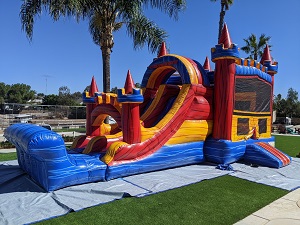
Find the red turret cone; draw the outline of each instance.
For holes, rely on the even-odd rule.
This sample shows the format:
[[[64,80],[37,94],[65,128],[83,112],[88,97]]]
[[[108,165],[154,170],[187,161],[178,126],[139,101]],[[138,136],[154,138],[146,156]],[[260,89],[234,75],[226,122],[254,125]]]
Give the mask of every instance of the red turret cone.
[[[221,35],[219,39],[219,43],[217,44],[223,44],[224,46],[224,48],[228,48],[230,47],[232,43],[229,32],[228,33],[228,29],[226,23],[225,23],[223,27]]]
[[[208,57],[206,57],[205,61],[203,66],[205,70],[211,71],[210,63]]]
[[[131,75],[130,70],[128,70],[128,71],[125,84],[124,88],[125,90],[125,94],[131,94],[133,92],[133,88],[135,88],[134,82]]]
[[[87,136],[91,136],[93,134],[97,133],[97,127],[93,126],[92,125],[92,119],[91,115],[93,110],[96,106],[96,104],[94,103],[87,103],[86,106],[86,134]],[[89,97],[94,97],[95,93],[98,92],[98,88],[94,77],[93,75],[89,90]]]
[[[167,54],[168,54],[167,51],[165,42],[162,42],[158,56],[159,57],[163,56]]]
[[[263,55],[260,62],[262,64],[264,64],[264,61],[267,61],[272,62],[272,57],[271,59],[270,51],[268,45],[265,46],[267,47],[265,47]]]
[[[96,82],[94,78],[94,77],[93,75],[92,79],[89,91],[89,96],[94,96],[95,92],[98,92],[98,88]]]

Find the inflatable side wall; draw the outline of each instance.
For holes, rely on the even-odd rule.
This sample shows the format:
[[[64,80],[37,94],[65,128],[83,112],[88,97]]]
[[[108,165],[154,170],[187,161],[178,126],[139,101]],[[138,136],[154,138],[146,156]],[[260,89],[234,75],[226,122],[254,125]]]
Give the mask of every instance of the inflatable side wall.
[[[51,191],[64,187],[76,184],[105,180],[105,176],[106,164],[99,160],[99,154],[90,155],[78,154],[68,154],[62,137],[58,134],[36,125],[23,123],[12,125],[5,130],[5,137],[16,146],[17,152],[18,162],[20,166],[32,179],[46,190]]]

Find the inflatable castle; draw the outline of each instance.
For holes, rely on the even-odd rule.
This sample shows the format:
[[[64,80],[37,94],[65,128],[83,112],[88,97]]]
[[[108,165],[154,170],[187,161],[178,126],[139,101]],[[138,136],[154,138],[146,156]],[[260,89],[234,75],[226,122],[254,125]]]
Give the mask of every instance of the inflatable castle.
[[[146,69],[140,89],[135,87],[130,71],[128,71],[124,88],[118,90],[117,94],[99,92],[93,76],[89,92],[83,93],[83,100],[86,105],[86,134],[76,137],[70,149],[66,149],[63,139],[59,134],[31,124],[16,124],[9,127],[5,130],[5,137],[16,146],[19,165],[30,177],[47,191],[51,191],[71,185],[97,181],[107,181],[119,177],[193,164],[208,162],[225,166],[242,159],[246,163],[278,168],[288,165],[291,161],[290,157],[274,147],[274,139],[271,135],[272,113],[272,101],[274,82],[274,76],[277,72],[278,68],[277,62],[273,62],[267,45],[265,49],[263,56],[260,62],[250,59],[240,59],[238,47],[232,43],[226,24],[218,43],[211,51],[211,57],[216,69],[212,71],[207,57],[203,65],[195,60],[180,55],[168,54],[164,42],[158,56]],[[110,116],[116,121],[112,124],[104,123],[106,116]]]

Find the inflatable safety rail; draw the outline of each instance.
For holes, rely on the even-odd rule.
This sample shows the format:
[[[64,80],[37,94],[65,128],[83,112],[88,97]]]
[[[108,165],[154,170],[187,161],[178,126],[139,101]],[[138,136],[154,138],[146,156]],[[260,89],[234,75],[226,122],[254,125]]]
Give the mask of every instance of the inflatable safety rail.
[[[65,145],[64,141],[60,135],[54,132],[39,126],[31,124],[19,123],[11,126],[6,129],[4,134],[5,138],[16,146],[18,161],[21,168],[37,183],[47,191],[51,191],[71,185],[103,180],[105,180],[105,176],[106,164],[99,160],[99,153],[87,155],[83,154],[68,154]]]

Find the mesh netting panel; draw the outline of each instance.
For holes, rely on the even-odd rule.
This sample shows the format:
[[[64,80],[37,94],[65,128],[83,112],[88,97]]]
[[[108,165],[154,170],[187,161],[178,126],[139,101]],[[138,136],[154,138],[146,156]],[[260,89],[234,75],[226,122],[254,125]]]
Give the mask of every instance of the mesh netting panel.
[[[259,133],[266,133],[267,131],[267,119],[259,119],[258,121],[259,129]]]
[[[237,130],[237,134],[240,135],[244,135],[248,134],[249,130],[249,119],[247,118],[238,118]]]
[[[237,76],[236,80],[235,91],[235,110],[245,111],[252,112],[270,112],[270,108],[271,92],[271,84],[268,83],[256,77],[251,78],[247,77],[239,78]]]

